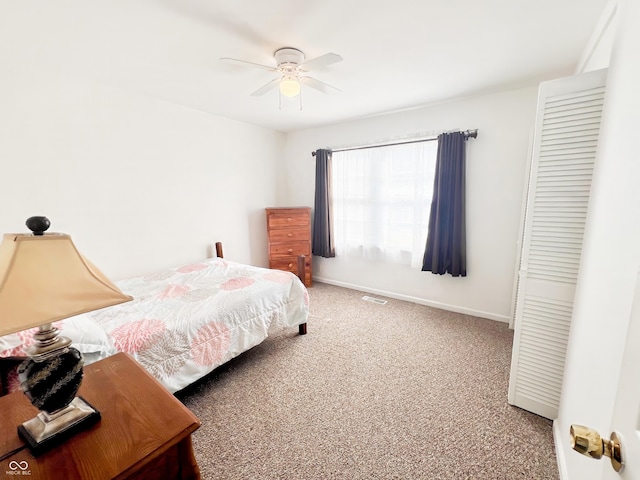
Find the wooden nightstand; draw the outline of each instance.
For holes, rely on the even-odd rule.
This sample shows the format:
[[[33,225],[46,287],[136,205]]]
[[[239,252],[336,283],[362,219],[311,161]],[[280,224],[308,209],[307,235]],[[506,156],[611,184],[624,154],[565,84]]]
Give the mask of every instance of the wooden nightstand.
[[[99,411],[102,417],[98,423],[36,458],[26,448],[0,461],[0,473],[22,478],[41,479],[142,479],[200,479],[200,473],[192,450],[191,435],[200,425],[199,420],[181,403],[127,354],[120,353],[85,367],[83,380],[79,394]],[[15,392],[0,398],[0,457],[24,445],[17,433],[17,426],[36,415],[37,411],[22,392]]]

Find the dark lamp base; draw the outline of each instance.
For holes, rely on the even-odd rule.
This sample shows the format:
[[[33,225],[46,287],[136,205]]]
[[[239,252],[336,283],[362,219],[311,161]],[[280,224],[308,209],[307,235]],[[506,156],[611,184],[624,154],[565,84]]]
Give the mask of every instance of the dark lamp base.
[[[60,444],[80,431],[87,428],[100,420],[100,413],[81,397],[75,397],[69,406],[60,411],[53,414],[41,412],[35,417],[18,426],[18,434],[28,445],[33,455],[37,456]]]

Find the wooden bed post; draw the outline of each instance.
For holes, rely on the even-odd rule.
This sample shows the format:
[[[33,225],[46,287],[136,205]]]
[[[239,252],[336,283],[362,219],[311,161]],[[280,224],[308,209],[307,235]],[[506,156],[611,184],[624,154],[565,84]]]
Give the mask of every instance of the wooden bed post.
[[[216,257],[221,258],[223,258],[222,242],[216,242],[215,245],[216,253]]]
[[[306,285],[305,281],[306,273],[305,255],[299,255],[297,258],[297,274],[298,278],[302,281],[303,285]]]

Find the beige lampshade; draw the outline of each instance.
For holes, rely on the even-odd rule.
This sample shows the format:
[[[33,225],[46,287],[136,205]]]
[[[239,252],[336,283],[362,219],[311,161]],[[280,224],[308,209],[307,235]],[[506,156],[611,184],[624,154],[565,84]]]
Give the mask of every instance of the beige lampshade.
[[[125,294],[100,271],[79,253],[69,235],[52,233],[42,235],[20,234],[5,234],[0,247],[0,336],[56,321],[79,314],[129,301],[134,298]]]

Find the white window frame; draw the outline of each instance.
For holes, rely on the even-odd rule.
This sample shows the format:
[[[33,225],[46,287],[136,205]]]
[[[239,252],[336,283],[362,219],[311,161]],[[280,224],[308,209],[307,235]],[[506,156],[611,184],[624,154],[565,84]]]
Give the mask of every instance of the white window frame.
[[[433,189],[437,151],[437,141],[412,141],[388,145],[336,151],[332,153],[332,193],[334,236],[337,256],[349,256],[368,260],[403,264],[421,268],[426,241]]]

